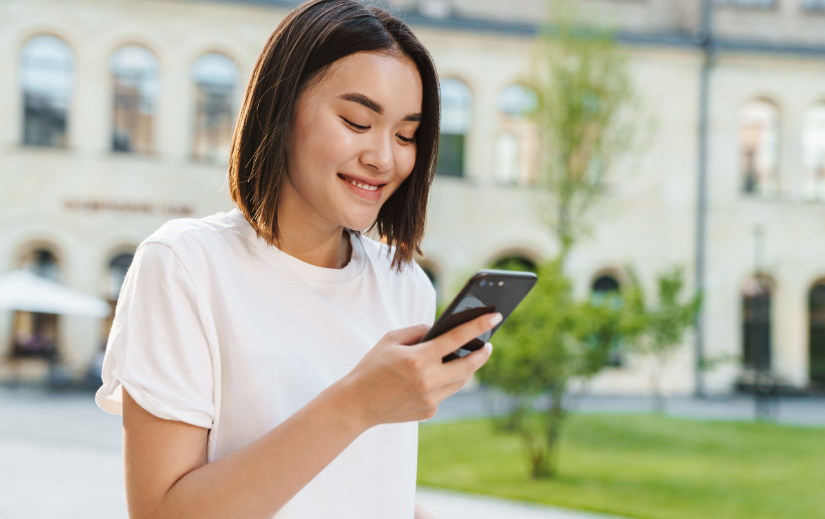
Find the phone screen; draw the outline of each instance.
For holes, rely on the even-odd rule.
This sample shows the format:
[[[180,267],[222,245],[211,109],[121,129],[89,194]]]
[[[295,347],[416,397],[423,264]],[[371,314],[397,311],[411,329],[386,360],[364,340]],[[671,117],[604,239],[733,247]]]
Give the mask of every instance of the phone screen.
[[[444,357],[443,362],[448,362],[464,356],[482,347],[506,320],[537,282],[535,273],[491,270],[482,270],[472,277],[421,341],[425,342],[484,314],[498,312],[502,314],[503,320],[493,329],[469,342],[454,352]]]

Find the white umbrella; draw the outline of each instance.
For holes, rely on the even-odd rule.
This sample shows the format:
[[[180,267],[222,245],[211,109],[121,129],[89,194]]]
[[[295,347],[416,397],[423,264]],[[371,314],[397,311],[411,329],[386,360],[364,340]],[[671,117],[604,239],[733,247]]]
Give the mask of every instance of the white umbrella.
[[[23,269],[12,271],[0,276],[0,310],[15,310],[44,313],[98,317],[106,317],[110,312],[109,304],[105,300],[65,286],[47,278],[41,277]]]

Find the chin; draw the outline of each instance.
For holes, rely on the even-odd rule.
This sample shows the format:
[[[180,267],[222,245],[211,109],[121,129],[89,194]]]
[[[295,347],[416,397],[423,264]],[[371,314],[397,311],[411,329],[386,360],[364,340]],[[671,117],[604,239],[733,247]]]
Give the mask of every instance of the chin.
[[[362,214],[356,215],[351,214],[349,215],[345,215],[341,218],[339,220],[341,226],[352,230],[362,232],[367,230],[377,220],[377,212],[376,214],[360,215]]]
[[[371,227],[375,220],[373,220],[368,223],[359,223],[345,224],[342,226],[353,231],[364,232]]]

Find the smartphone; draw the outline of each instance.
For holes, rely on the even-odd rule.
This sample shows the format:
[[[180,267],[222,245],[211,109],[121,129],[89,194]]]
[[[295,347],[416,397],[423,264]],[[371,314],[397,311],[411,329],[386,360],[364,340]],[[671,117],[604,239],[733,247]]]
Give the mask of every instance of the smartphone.
[[[497,312],[502,314],[503,319],[495,328],[472,340],[457,350],[442,358],[444,363],[463,357],[481,348],[507,319],[536,283],[538,278],[534,273],[528,272],[493,270],[481,270],[470,279],[420,342],[425,342],[435,338],[458,326],[485,314]]]

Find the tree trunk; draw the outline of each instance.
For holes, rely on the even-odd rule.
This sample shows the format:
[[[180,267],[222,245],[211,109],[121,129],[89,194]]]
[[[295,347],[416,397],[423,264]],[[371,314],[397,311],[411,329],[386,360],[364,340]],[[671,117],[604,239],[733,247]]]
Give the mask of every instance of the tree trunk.
[[[527,406],[525,402],[525,397],[521,396],[515,398],[516,402],[512,409],[507,414],[503,423],[503,429],[508,432],[514,432],[522,430],[523,422],[525,418]]]
[[[652,406],[654,414],[660,415],[665,413],[665,401],[661,389],[661,378],[663,369],[664,359],[662,355],[653,355],[653,365],[651,373]]]
[[[531,469],[531,478],[538,479],[545,477],[548,472],[548,454],[546,444],[542,435],[535,433],[535,429],[526,424],[521,431],[528,453]]]
[[[561,428],[564,417],[564,411],[562,407],[562,398],[565,392],[563,388],[562,390],[551,392],[552,403],[546,414],[544,423],[545,427],[545,453],[540,466],[536,464],[533,465],[533,478],[553,478],[557,475],[558,447]]]

